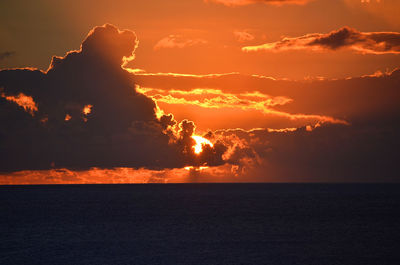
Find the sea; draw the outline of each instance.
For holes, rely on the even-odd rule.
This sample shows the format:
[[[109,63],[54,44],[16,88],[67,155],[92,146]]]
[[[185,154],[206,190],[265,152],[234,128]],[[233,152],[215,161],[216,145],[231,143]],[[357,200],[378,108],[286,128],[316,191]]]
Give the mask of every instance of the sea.
[[[0,186],[0,265],[23,264],[220,264],[321,265],[373,265],[400,264],[400,184],[265,184],[261,183],[237,184],[204,184],[45,185],[19,186]]]

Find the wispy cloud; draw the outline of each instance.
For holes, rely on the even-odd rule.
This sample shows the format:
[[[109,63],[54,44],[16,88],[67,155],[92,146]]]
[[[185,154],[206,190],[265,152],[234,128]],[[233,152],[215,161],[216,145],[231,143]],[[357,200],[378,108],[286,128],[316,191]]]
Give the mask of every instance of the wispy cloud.
[[[315,0],[203,0],[206,2],[213,2],[222,4],[228,6],[241,6],[259,3],[260,3],[279,6],[289,4],[299,5],[303,5],[310,2]]]
[[[157,50],[165,48],[182,48],[189,47],[201,44],[206,44],[207,42],[206,40],[202,39],[199,38],[195,39],[186,38],[181,35],[170,35],[158,41],[154,47],[155,50]]]
[[[274,97],[257,91],[236,94],[232,93],[224,92],[218,89],[194,89],[189,91],[172,89],[172,90],[137,87],[137,91],[142,93],[152,98],[157,102],[176,105],[189,105],[211,109],[237,109],[245,111],[258,111],[264,114],[291,120],[312,120],[314,121],[348,125],[349,123],[344,120],[322,115],[306,114],[294,114],[274,109],[274,107],[285,105],[292,102],[292,99],[284,96],[278,96]]]
[[[247,46],[242,48],[242,51],[247,52],[261,51],[278,52],[293,50],[325,51],[329,50],[332,51],[342,49],[347,49],[364,54],[400,54],[400,32],[361,32],[349,27],[342,27],[344,28],[327,33],[318,33],[308,34],[298,37],[286,37],[279,41],[255,46]]]
[[[7,58],[15,55],[15,52],[13,51],[7,51],[3,52],[0,52],[0,61],[5,59]]]
[[[239,42],[244,42],[254,40],[255,37],[251,34],[246,31],[234,31],[233,33],[236,38]]]

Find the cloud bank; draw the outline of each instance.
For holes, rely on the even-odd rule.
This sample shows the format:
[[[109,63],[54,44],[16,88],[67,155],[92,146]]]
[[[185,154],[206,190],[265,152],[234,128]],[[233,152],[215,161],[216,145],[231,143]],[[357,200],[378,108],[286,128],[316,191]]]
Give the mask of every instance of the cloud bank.
[[[399,181],[397,170],[397,153],[400,147],[400,113],[399,104],[400,70],[355,78],[335,80],[314,79],[297,81],[291,80],[280,80],[258,75],[243,75],[238,73],[199,75],[165,73],[155,74],[131,71],[122,67],[133,58],[137,42],[135,34],[128,30],[121,31],[109,24],[92,29],[78,51],[70,51],[65,57],[54,57],[48,70],[44,72],[33,69],[12,69],[0,71],[0,183],[86,183],[240,181],[305,182]],[[196,155],[196,126],[193,121],[164,114],[160,107],[177,115],[196,114],[199,119],[191,117],[205,133],[201,152]],[[313,38],[324,45],[323,38]],[[208,130],[213,124],[219,127]],[[185,113],[184,107],[192,110]],[[176,111],[168,110],[172,106]]]
[[[202,125],[213,126],[209,116],[218,121],[215,130],[209,132],[208,138],[214,141],[218,139],[228,148],[224,155],[225,160],[233,163],[228,167],[219,167],[225,177],[234,181],[301,182],[354,182],[399,181],[396,163],[397,151],[400,147],[400,109],[398,103],[400,99],[400,70],[396,69],[389,72],[344,79],[277,80],[267,77],[234,73],[215,75],[142,74],[136,76],[137,83],[145,88],[144,93],[155,98],[166,109],[178,109],[179,104],[190,104],[202,107],[196,109],[196,113],[204,109],[205,119],[198,116],[197,122]],[[258,115],[253,111],[255,107],[272,108],[278,112],[290,114],[286,117],[275,115]],[[205,170],[195,174],[197,178],[210,180],[209,173]],[[320,117],[332,117],[349,122],[348,124],[324,120]],[[227,107],[241,109],[243,113],[227,111]],[[308,113],[301,118],[294,113]],[[215,109],[212,113],[209,108]]]

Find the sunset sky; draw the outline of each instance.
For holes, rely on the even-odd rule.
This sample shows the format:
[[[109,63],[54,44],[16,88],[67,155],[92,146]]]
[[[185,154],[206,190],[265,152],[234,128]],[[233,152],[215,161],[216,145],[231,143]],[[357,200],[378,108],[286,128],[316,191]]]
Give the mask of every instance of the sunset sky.
[[[2,0],[0,7],[0,184],[132,183],[215,182],[399,182],[398,159],[400,122],[400,2],[396,0],[162,0],[138,1],[134,0],[98,1]]]

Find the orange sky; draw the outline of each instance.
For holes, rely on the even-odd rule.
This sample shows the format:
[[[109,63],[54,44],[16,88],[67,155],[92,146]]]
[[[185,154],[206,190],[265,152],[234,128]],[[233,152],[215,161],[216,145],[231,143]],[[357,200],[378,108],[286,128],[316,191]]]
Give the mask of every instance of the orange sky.
[[[29,67],[44,71],[14,77],[14,70],[0,72],[0,106],[5,108],[0,120],[5,125],[0,132],[7,139],[0,143],[4,164],[0,164],[0,184],[80,183],[215,182],[257,181],[290,182],[397,181],[394,170],[395,148],[398,144],[399,94],[400,19],[395,11],[400,9],[400,2],[392,0],[369,1],[349,0],[272,1],[262,0],[115,1],[112,5],[107,1],[55,1],[44,0],[32,2],[6,0],[0,3],[0,69]],[[82,150],[81,158],[88,161],[71,162],[62,155],[57,163],[49,160],[17,166],[20,151],[27,160],[37,151],[18,145],[24,141],[21,125],[32,126],[32,134],[55,133],[54,143],[82,137],[83,144],[88,144],[88,155]],[[201,135],[212,142],[198,158],[189,147],[195,143],[188,136]],[[160,165],[151,163],[153,149],[152,139],[160,144]],[[93,33],[92,28],[110,23],[122,31],[104,26],[111,33]],[[32,146],[49,145],[40,136]],[[106,163],[101,155],[106,149],[111,157]],[[54,83],[63,82],[53,94]],[[171,154],[177,153],[180,160],[175,162]],[[95,156],[89,157],[93,150],[98,150]],[[58,128],[65,138],[59,138]],[[364,177],[356,173],[367,171]],[[143,152],[143,163],[138,162]],[[137,144],[138,137],[145,139]],[[119,152],[118,145],[126,151]]]
[[[169,72],[199,74],[237,72],[245,74],[257,74],[282,78],[301,78],[320,76],[334,78],[371,74],[379,70],[393,69],[398,66],[398,55],[390,54],[381,55],[365,54],[349,49],[317,52],[292,50],[281,52],[262,51],[253,53],[242,52],[243,47],[260,45],[279,41],[286,37],[296,38],[311,33],[325,34],[346,26],[361,32],[400,32],[400,20],[396,11],[400,9],[400,3],[395,0],[370,1],[350,0],[317,0],[299,5],[290,1],[286,4],[277,5],[268,1],[238,1],[247,5],[225,5],[216,1],[189,0],[185,1],[165,1],[159,0],[143,1],[119,0],[112,3],[104,0],[96,1],[58,1],[42,0],[33,2],[5,0],[0,3],[2,15],[0,19],[1,52],[11,51],[15,54],[0,61],[0,67],[23,67],[30,66],[46,69],[52,55],[62,55],[69,50],[76,49],[91,28],[106,23],[111,23],[119,27],[133,30],[137,33],[140,43],[136,55],[136,59],[130,66],[143,69],[149,72]]]

